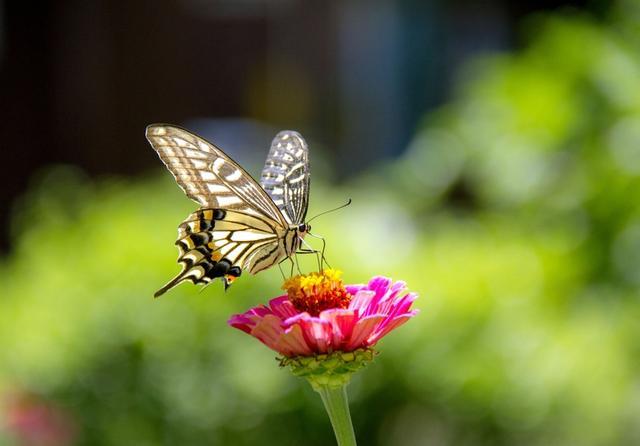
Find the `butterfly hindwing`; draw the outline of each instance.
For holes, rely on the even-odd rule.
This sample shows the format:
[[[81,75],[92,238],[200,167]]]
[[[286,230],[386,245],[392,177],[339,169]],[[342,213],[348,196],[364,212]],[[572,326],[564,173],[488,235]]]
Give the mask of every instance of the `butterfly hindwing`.
[[[284,215],[290,225],[303,223],[307,212],[310,181],[310,170],[307,144],[303,137],[296,131],[280,131],[273,140],[261,176],[261,184],[276,205]]]
[[[261,253],[270,253],[273,261],[277,260],[281,244],[274,228],[266,221],[258,217],[231,210],[200,208],[179,225],[176,243],[179,251],[178,262],[184,267],[179,274],[156,293],[156,297],[183,281],[188,280],[195,284],[205,284],[221,277],[227,287],[246,269],[252,273],[256,273],[256,262],[262,258]],[[268,257],[262,260],[272,260]]]

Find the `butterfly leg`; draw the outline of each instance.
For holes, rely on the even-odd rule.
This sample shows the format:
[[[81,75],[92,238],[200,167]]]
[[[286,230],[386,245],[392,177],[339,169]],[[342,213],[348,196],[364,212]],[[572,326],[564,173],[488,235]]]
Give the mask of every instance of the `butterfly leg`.
[[[327,263],[324,259],[324,254],[325,242],[322,238],[323,244],[323,248],[321,252],[312,248],[304,239],[300,239],[302,244],[306,246],[306,248],[300,248],[298,251],[299,254],[315,254],[318,266],[318,271],[322,271],[323,267],[323,263]],[[320,255],[318,254],[323,253]]]
[[[293,275],[294,267],[294,263],[293,259],[289,256],[281,260],[278,264],[279,267],[282,273],[282,269],[281,264],[285,262],[285,261],[289,261],[291,265],[289,274],[289,278],[291,278]],[[283,272],[283,279],[286,280],[287,280],[287,278]]]
[[[294,272],[294,264],[295,264],[294,260],[290,257],[289,256],[290,263],[291,261],[290,277],[292,277]]]
[[[315,250],[305,249],[299,249],[296,253],[296,255],[311,254],[315,254],[318,262],[318,267],[320,272],[320,266],[318,255],[319,251]]]
[[[281,265],[283,262],[287,260],[288,259],[283,259],[277,264],[283,279],[283,281],[285,281],[287,280],[285,276],[284,272]]]
[[[322,246],[319,263],[320,264],[319,268],[321,271],[326,263],[327,267],[332,268],[325,256],[326,245],[326,241],[325,238],[311,233],[307,233],[307,234],[322,241]],[[305,241],[305,245],[307,245],[308,247],[308,245]],[[318,253],[317,249],[315,252]]]
[[[302,272],[299,265],[298,256],[297,258],[298,252],[296,252],[294,253],[295,259],[295,265],[297,269],[298,273],[298,274],[302,275]],[[292,273],[293,271],[293,264],[292,266]]]

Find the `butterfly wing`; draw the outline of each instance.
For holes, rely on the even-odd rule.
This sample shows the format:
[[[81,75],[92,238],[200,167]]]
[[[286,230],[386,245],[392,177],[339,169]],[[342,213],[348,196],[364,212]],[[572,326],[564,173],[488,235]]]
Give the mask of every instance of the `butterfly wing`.
[[[276,136],[273,141],[262,172],[260,183],[284,216],[289,224],[298,224],[303,223],[307,212],[310,182],[310,170],[307,144],[301,135],[294,131],[281,131]]]
[[[195,283],[208,283],[218,277],[223,278],[226,287],[246,269],[254,274],[271,266],[287,254],[286,248],[293,249],[292,235],[285,217],[264,189],[240,166],[217,147],[194,134],[175,126],[156,124],[147,127],[146,136],[149,141],[187,196],[200,204],[202,208],[191,214],[179,227],[177,244],[179,251],[178,261],[183,267],[179,274],[156,293],[156,297],[185,280]]]
[[[222,278],[226,289],[245,269],[254,274],[273,265],[284,255],[284,246],[276,228],[270,220],[240,212],[220,209],[202,208],[191,214],[178,228],[178,238],[176,242],[179,252],[178,262],[182,265],[182,271],[168,283],[155,293],[156,298],[183,281],[190,281],[195,284],[207,284],[217,278]]]
[[[229,209],[275,220],[283,226],[288,225],[282,213],[265,191],[247,172],[221,150],[201,137],[179,127],[161,124],[147,126],[146,136],[149,141],[187,196],[204,207],[213,208]]]

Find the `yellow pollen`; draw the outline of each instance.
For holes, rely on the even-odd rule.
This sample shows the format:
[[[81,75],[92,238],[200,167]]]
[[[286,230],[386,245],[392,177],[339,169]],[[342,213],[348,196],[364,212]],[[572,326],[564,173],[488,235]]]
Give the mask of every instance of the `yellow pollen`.
[[[314,272],[307,275],[299,275],[285,281],[282,287],[287,293],[289,299],[299,311],[305,311],[312,315],[317,316],[321,311],[332,308],[347,308],[351,299],[351,295],[347,291],[341,278],[341,271],[331,269],[327,269],[320,272]]]

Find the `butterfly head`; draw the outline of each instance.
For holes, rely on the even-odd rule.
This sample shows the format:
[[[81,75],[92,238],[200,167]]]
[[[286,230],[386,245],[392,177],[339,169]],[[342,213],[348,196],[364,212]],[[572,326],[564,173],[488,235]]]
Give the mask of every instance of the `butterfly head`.
[[[302,237],[307,234],[311,230],[311,226],[309,224],[303,223],[299,225],[298,224],[297,231],[298,235]]]

